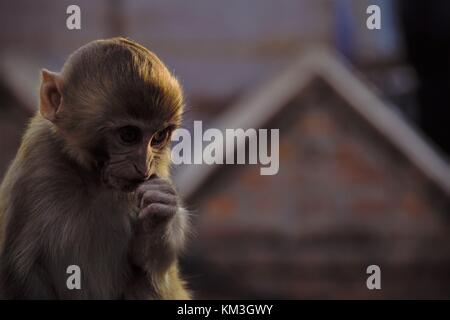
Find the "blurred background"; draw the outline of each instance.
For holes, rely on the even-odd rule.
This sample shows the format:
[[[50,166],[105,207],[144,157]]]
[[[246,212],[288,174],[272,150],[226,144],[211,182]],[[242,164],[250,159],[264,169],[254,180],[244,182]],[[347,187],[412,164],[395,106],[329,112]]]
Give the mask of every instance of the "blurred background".
[[[64,1],[0,0],[0,177],[15,154],[28,120],[36,110],[40,67],[58,71],[71,51],[91,40],[121,35],[140,42],[156,53],[179,78],[185,89],[188,111],[184,126],[191,129],[193,120],[204,120],[204,127],[226,124],[229,129],[250,109],[256,118],[246,117],[248,127],[280,128],[280,172],[274,176],[261,176],[257,165],[230,165],[213,168],[189,166],[174,168],[174,176],[188,208],[192,210],[195,233],[182,260],[182,268],[196,298],[269,298],[292,299],[315,298],[450,298],[450,171],[448,163],[450,135],[448,127],[450,100],[450,1],[336,0],[235,0],[219,1],[197,0]],[[382,290],[368,290],[366,269],[371,263],[381,267]],[[68,30],[66,8],[75,3],[81,8],[81,30]],[[366,8],[372,4],[381,7],[381,30],[368,30]]]

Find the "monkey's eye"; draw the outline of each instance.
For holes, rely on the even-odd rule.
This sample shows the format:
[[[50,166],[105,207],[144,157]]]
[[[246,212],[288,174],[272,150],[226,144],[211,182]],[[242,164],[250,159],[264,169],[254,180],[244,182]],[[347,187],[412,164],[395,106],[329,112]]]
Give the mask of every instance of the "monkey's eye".
[[[170,128],[166,128],[155,133],[152,138],[151,143],[152,146],[155,147],[162,147],[167,140],[168,137],[170,132]]]
[[[118,129],[119,136],[122,142],[129,145],[136,144],[140,142],[142,138],[142,135],[140,129],[136,127],[132,126],[124,126],[124,127]]]

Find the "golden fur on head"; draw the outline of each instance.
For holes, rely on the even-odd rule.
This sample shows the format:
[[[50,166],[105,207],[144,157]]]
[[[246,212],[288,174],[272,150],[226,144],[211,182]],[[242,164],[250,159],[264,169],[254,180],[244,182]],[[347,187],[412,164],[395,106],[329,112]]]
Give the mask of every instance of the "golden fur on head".
[[[62,82],[62,107],[55,119],[56,126],[65,132],[69,149],[75,149],[73,153],[78,155],[83,154],[81,161],[89,162],[89,155],[82,151],[94,149],[102,141],[97,141],[96,137],[101,137],[102,132],[114,126],[120,126],[120,121],[140,123],[144,125],[156,127],[165,121],[169,121],[176,126],[180,126],[183,109],[183,95],[181,87],[177,80],[155,54],[144,47],[130,40],[123,38],[113,38],[111,39],[93,41],[75,51],[67,60],[61,72]],[[91,133],[87,137],[86,132]]]

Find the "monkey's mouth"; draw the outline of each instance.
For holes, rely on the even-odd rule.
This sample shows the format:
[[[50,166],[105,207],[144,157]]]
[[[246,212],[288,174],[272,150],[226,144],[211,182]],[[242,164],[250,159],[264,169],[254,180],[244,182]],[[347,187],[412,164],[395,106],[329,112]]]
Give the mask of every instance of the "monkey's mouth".
[[[108,175],[107,179],[102,181],[106,184],[106,185],[115,189],[125,192],[131,192],[135,190],[142,182],[142,180],[131,180],[119,177],[112,175]]]
[[[131,179],[122,177],[114,174],[110,172],[106,168],[102,168],[101,171],[101,180],[103,184],[111,188],[124,192],[131,192],[135,190],[143,181],[143,179]]]

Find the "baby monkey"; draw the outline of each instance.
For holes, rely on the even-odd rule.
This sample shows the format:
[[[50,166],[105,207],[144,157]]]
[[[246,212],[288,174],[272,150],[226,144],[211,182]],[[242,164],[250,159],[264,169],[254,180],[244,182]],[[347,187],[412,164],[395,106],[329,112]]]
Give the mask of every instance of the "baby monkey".
[[[91,42],[75,51],[67,60],[59,74],[42,70],[39,111],[29,125],[15,159],[6,174],[0,190],[1,253],[0,260],[0,297],[9,299],[188,299],[189,295],[178,273],[177,257],[183,246],[188,224],[187,213],[180,205],[180,200],[170,181],[169,172],[171,134],[181,123],[183,104],[182,90],[177,80],[154,54],[139,44],[122,37]],[[69,289],[67,285],[67,267],[77,265],[81,271],[81,289]]]

